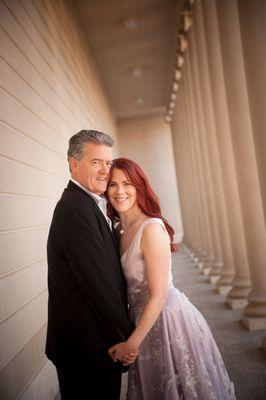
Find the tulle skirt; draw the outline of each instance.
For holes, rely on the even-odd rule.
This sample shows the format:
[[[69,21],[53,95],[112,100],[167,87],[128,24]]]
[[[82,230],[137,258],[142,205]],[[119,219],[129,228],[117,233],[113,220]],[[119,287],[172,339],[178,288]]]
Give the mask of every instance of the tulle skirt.
[[[153,327],[140,346],[138,359],[129,367],[127,400],[235,400],[234,387],[229,378],[219,351],[208,325],[202,315],[187,298],[184,294],[173,287],[169,289],[167,301],[164,308]],[[145,299],[139,296],[130,307],[131,318],[137,323],[145,304]]]

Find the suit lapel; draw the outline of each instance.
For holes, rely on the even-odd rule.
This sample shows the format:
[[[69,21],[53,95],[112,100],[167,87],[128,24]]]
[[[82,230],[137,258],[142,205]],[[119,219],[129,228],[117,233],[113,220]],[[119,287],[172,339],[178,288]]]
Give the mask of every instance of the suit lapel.
[[[117,253],[120,259],[120,252],[118,246],[118,244],[115,238],[112,230],[105,217],[102,212],[99,208],[95,201],[88,195],[91,199],[93,202],[93,206],[95,210],[96,213],[98,214],[105,225],[111,237],[116,249]]]
[[[108,231],[113,242],[117,253],[120,260],[120,250],[116,239],[113,233],[112,229],[108,223],[104,215],[96,203],[96,201],[87,193],[81,188],[71,181],[69,181],[67,188],[71,190],[76,190],[86,195],[90,204],[94,209],[96,213],[97,214],[98,214],[102,221],[105,225],[107,230]]]

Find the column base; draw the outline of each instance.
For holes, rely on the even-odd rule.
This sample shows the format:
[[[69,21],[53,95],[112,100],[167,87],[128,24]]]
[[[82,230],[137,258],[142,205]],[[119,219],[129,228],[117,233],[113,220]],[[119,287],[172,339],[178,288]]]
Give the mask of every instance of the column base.
[[[198,262],[198,266],[199,270],[203,273],[203,269],[205,270],[207,268],[212,269],[212,257],[204,255],[203,255],[199,258]]]
[[[211,270],[211,267],[203,267],[202,272],[204,275],[208,276]]]
[[[234,298],[236,299],[231,298],[227,298],[226,301],[226,303],[230,309],[240,309],[245,307],[248,303],[249,302],[245,299],[240,299]]]
[[[203,261],[199,261],[197,265],[200,271],[204,268],[204,262]]]
[[[193,254],[192,253],[192,252],[187,244],[184,243],[184,240],[181,244],[182,249],[183,249],[191,258]]]
[[[247,330],[259,330],[266,329],[266,317],[257,317],[259,318],[253,317],[248,317],[244,315],[242,315],[241,318],[241,320]]]
[[[233,276],[229,274],[224,274],[224,273],[222,270],[220,278],[217,284],[217,286],[230,286],[232,289],[232,284]]]
[[[265,318],[266,320],[266,302],[264,301],[259,301],[255,298],[250,296],[246,299],[248,300],[248,304],[243,311],[243,315],[247,316],[245,317],[258,318]]]
[[[212,268],[209,275],[212,276],[212,275],[215,276],[219,276],[220,278],[221,274],[221,268]]]
[[[221,275],[221,272],[223,267],[223,263],[221,262],[216,262],[211,265],[212,269],[211,270],[210,275],[215,275],[213,276]]]
[[[192,245],[189,249],[189,252],[191,257],[195,262],[199,261],[201,253],[194,245],[192,248]]]
[[[262,348],[264,351],[265,353],[266,351],[266,336],[265,336],[263,337],[262,338]]]
[[[219,281],[220,275],[211,275],[210,277],[209,275],[208,281],[212,284],[213,284],[217,283],[218,279]]]
[[[215,290],[217,293],[222,294],[229,294],[227,293],[231,290],[232,286],[228,285],[221,285],[223,286],[218,286]]]
[[[235,299],[247,299],[248,295],[250,291],[250,286],[235,286],[234,281],[232,283],[232,290],[229,292],[228,297],[229,298],[234,300]]]

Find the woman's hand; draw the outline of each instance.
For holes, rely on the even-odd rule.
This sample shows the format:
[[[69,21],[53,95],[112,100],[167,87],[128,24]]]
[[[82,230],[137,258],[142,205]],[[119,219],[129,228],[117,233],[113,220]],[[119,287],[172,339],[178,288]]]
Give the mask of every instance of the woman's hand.
[[[138,349],[134,346],[127,342],[121,342],[109,348],[108,352],[111,357],[115,362],[118,360],[125,366],[127,366],[134,362],[136,360],[138,353]]]

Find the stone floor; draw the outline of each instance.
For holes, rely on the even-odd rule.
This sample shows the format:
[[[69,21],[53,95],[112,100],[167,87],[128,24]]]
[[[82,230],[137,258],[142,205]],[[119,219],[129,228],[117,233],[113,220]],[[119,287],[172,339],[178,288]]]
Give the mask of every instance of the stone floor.
[[[223,358],[230,377],[235,385],[237,400],[266,400],[266,354],[261,347],[261,337],[266,335],[266,331],[248,331],[244,329],[240,321],[240,310],[229,310],[224,301],[224,295],[219,295],[214,292],[214,286],[207,282],[206,276],[200,274],[199,270],[183,250],[173,256],[173,273],[175,286],[186,294],[194,305],[201,311],[210,326]],[[126,374],[124,374],[121,395],[121,400],[125,399],[127,380]]]

